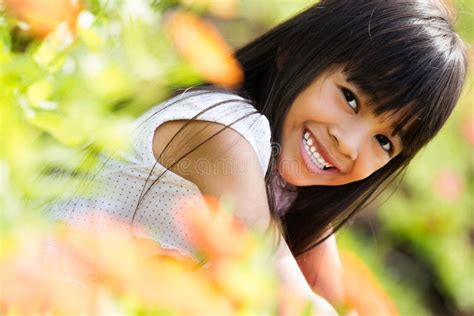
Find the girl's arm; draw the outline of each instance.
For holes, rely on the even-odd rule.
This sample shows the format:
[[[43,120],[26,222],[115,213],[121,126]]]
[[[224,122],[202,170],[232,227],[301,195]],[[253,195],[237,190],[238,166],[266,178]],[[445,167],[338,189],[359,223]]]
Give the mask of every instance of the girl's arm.
[[[318,246],[313,248],[307,252],[297,257],[297,261],[307,281],[313,290],[328,300],[332,304],[336,306],[340,305],[344,303],[344,289],[342,277],[342,268],[336,244],[335,236],[332,235]]]
[[[202,194],[214,196],[218,198],[224,195],[233,197],[235,215],[250,227],[263,231],[270,222],[270,213],[267,201],[264,177],[257,155],[250,143],[241,134],[230,128],[228,128],[206,142],[193,152],[186,156],[186,161],[178,164],[171,168],[173,172],[196,184],[200,190]],[[336,315],[334,309],[323,299],[314,294],[305,279],[283,238],[282,238],[273,260],[278,274],[287,289],[299,293],[313,301],[318,315]],[[222,129],[222,124],[199,121],[193,121],[174,139],[169,153],[164,153],[159,162],[168,167],[172,164],[174,159],[182,155]],[[172,137],[186,121],[170,121],[162,125],[156,130],[153,145],[154,155],[158,157],[164,147]],[[203,164],[207,164],[211,173],[201,172]],[[225,165],[227,170],[220,170],[215,167],[219,165]]]
[[[305,279],[295,259],[285,241],[282,237],[282,241],[275,256],[275,265],[281,281],[286,285],[298,292],[304,297],[309,297],[316,308],[316,315],[337,315],[333,307],[324,299],[314,293],[308,283]]]

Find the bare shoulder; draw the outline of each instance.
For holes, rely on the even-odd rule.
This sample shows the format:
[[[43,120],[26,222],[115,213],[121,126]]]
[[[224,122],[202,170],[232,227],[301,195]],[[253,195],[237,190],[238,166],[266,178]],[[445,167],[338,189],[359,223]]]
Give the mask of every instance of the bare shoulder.
[[[223,195],[230,196],[234,202],[236,215],[252,226],[268,225],[269,217],[269,210],[267,201],[264,176],[261,170],[257,154],[251,144],[239,133],[230,127],[215,122],[203,121],[177,120],[165,122],[156,129],[153,140],[153,152],[156,158],[161,164],[180,176],[196,184],[203,194],[219,197]]]

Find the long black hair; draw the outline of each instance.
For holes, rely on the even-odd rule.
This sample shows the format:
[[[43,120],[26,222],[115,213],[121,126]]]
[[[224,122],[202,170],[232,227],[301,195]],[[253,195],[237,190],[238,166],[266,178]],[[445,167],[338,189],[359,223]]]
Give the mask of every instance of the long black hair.
[[[403,114],[394,127],[394,133],[401,132],[403,150],[387,164],[365,179],[340,186],[309,186],[293,188],[296,197],[285,214],[280,216],[276,210],[274,177],[278,177],[277,162],[279,157],[278,150],[271,158],[266,175],[267,196],[274,221],[280,227],[287,242],[295,256],[303,253],[321,242],[342,225],[353,215],[365,206],[402,173],[417,152],[436,135],[452,111],[459,97],[466,74],[467,60],[464,45],[454,30],[448,11],[438,2],[424,0],[323,0],[257,38],[234,53],[244,71],[244,79],[242,85],[231,91],[250,101],[257,110],[269,119],[273,144],[280,144],[283,124],[288,111],[298,94],[323,73],[335,67],[341,67],[350,82],[354,83],[364,94],[369,96],[374,111],[378,116],[384,113]],[[204,93],[220,90],[210,85],[203,85],[192,90],[199,90]]]
[[[394,133],[402,131],[403,150],[386,165],[364,180],[338,186],[310,186],[297,188],[297,196],[287,212],[281,219],[285,237],[294,254],[298,255],[312,248],[336,230],[354,214],[368,203],[390,183],[400,175],[417,152],[436,135],[452,111],[459,97],[466,74],[467,60],[464,46],[459,36],[454,32],[449,13],[439,2],[421,0],[368,0],[362,1],[340,0],[323,0],[239,49],[235,55],[244,68],[245,78],[239,93],[254,102],[255,107],[269,119],[272,132],[272,142],[280,143],[283,123],[290,106],[299,93],[325,71],[336,66],[342,67],[349,81],[358,86],[371,100],[371,105],[377,115],[384,113],[402,113],[403,117],[394,127]],[[267,177],[272,177],[278,156],[273,155]],[[272,191],[272,181],[268,181],[268,191]]]

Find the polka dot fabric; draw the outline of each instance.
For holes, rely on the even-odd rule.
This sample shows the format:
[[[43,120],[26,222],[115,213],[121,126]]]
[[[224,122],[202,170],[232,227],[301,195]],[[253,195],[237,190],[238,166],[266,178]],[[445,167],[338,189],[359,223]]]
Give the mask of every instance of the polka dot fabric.
[[[184,93],[154,107],[137,119],[135,131],[132,136],[133,144],[131,151],[123,154],[123,159],[107,160],[103,168],[99,171],[94,180],[95,189],[92,197],[76,197],[65,203],[53,205],[50,209],[51,215],[54,220],[62,221],[82,229],[102,232],[112,230],[135,236],[154,239],[164,248],[175,250],[186,256],[195,257],[195,252],[191,245],[188,229],[183,219],[187,212],[193,209],[205,206],[203,198],[195,184],[170,171],[165,171],[165,167],[156,162],[152,149],[153,136],[156,129],[166,121],[190,119],[198,115],[197,119],[227,125],[240,120],[229,127],[239,133],[251,144],[258,156],[263,176],[267,170],[271,152],[269,123],[265,116],[258,113],[253,106],[240,97],[232,94],[211,92],[203,94],[197,91]],[[219,102],[223,103],[204,112],[205,109]],[[142,198],[138,205],[139,198],[144,191],[148,191]],[[162,174],[161,178],[153,185],[149,185]]]

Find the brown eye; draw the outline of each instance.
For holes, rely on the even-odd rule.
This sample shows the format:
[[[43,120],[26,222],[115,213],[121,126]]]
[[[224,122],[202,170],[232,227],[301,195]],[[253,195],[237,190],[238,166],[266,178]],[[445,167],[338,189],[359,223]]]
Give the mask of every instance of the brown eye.
[[[359,109],[359,104],[356,98],[353,93],[349,90],[345,88],[342,88],[342,91],[345,99],[351,109],[356,113],[358,113]]]
[[[388,152],[386,153],[391,153],[393,148],[392,149],[392,144],[388,138],[383,135],[376,135],[375,137],[384,151]]]

